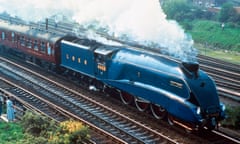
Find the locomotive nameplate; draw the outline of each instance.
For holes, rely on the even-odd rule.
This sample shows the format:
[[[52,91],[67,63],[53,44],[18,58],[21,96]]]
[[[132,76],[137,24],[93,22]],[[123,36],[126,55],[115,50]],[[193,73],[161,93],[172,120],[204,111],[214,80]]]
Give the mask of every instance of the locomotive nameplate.
[[[173,81],[170,81],[170,85],[178,88],[182,88],[183,84]]]

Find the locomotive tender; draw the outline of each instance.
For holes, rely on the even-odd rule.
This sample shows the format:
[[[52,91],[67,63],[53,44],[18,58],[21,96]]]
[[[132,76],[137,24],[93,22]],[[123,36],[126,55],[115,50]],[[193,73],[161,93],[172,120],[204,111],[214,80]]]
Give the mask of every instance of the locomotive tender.
[[[136,106],[140,111],[144,111],[150,107],[154,117],[161,119],[167,117],[169,123],[172,124],[174,123],[182,126],[190,130],[196,130],[205,127],[212,129],[216,127],[221,120],[225,118],[225,107],[219,100],[215,83],[206,73],[199,69],[199,63],[181,62],[163,55],[124,46],[115,46],[105,45],[90,39],[59,35],[42,30],[40,31],[27,26],[8,23],[0,20],[0,51],[5,52],[12,50],[16,51],[31,61],[43,65],[48,68],[59,67],[66,71],[72,71],[77,74],[76,78],[83,79],[87,79],[89,85],[93,85],[98,89],[104,92],[109,93],[113,90],[118,93],[123,103],[128,104],[135,102]]]

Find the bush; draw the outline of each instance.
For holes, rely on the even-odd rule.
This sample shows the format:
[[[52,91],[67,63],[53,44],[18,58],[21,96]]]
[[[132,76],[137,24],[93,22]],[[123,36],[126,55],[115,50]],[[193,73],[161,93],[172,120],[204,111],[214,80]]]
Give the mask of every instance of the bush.
[[[240,106],[236,107],[231,107],[229,105],[226,109],[226,113],[227,117],[223,122],[222,125],[223,123],[223,126],[235,129],[240,129]]]
[[[46,144],[48,141],[48,139],[44,137],[39,136],[41,137],[36,137],[32,135],[28,134],[25,134],[24,139],[20,140],[19,143],[20,144]]]
[[[193,27],[192,22],[188,21],[185,21],[180,24],[184,27],[185,30],[189,31],[193,29]]]
[[[239,21],[237,11],[234,9],[233,4],[229,3],[225,3],[222,7],[220,12],[219,15],[219,21],[222,22],[233,22],[235,23]]]
[[[13,122],[15,123],[7,123],[0,121],[0,143],[3,144],[17,144],[18,141],[22,139],[23,139],[24,135],[22,131],[22,130],[21,126],[17,123]]]
[[[82,123],[75,121],[69,120],[71,121],[67,121],[60,123],[60,124],[54,121],[51,121],[47,118],[35,113],[30,112],[26,112],[19,124],[15,123],[0,123],[0,143],[13,144],[11,143],[18,144],[76,144],[87,143],[90,138],[89,131],[88,127],[84,126]]]
[[[89,131],[88,127],[84,126],[82,123],[75,121],[69,120],[71,121],[67,121],[60,123],[60,125],[56,131],[50,136],[49,143],[54,144],[60,144],[58,143],[66,144],[70,144],[68,143],[75,144],[80,144],[85,142],[89,140],[90,138]]]
[[[209,20],[215,20],[216,22],[217,18],[217,17],[215,13],[209,11],[205,11],[203,15],[203,18]]]
[[[56,122],[52,121],[51,121],[47,118],[35,113],[35,114],[30,112],[26,112],[22,119],[21,124],[24,130],[24,132],[29,133],[34,136],[40,136],[47,137],[48,135],[48,131],[52,131],[54,130],[56,126]]]
[[[86,127],[84,127],[79,130],[77,130],[73,132],[69,135],[69,139],[70,143],[79,144],[84,142],[85,141],[89,140],[90,136],[89,138],[88,132],[89,134],[89,129]]]

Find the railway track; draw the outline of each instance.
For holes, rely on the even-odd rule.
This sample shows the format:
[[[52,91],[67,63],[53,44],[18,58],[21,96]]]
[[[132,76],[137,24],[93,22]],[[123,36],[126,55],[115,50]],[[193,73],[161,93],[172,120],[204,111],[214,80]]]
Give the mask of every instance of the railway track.
[[[5,85],[1,82],[3,78],[0,78],[0,82],[1,88],[7,91],[12,94],[7,94],[10,95],[15,94],[18,101],[21,99],[21,103],[25,103],[29,104],[33,106],[35,105],[35,109],[36,109],[42,113],[44,113],[59,120],[59,121],[64,120],[69,118],[76,119],[82,121],[75,113],[68,112],[73,110],[69,109],[71,108],[64,108],[65,106],[61,104],[62,103],[55,99],[57,98],[52,98],[55,100],[48,102],[47,98],[43,97],[42,95],[38,93],[40,97],[33,93],[26,89],[30,89],[32,90],[32,88],[28,86],[23,86],[23,84],[18,82],[19,80],[20,82],[19,75],[20,74],[14,75],[13,71],[22,71],[18,69],[12,69],[12,71],[7,71],[10,68],[7,68],[7,70],[5,69],[8,74],[9,75],[13,78],[17,80],[17,81],[13,82],[15,83],[10,85],[18,85],[18,88],[13,88],[13,86],[9,87],[3,86]],[[230,137],[223,133],[217,131],[217,134],[207,131],[202,133],[206,134],[199,137],[206,139],[208,142],[215,143],[240,143],[239,139],[235,139]],[[97,141],[97,143],[109,143],[109,141],[113,142],[114,141],[108,137],[110,136],[106,136],[107,140],[98,135],[100,134],[93,134],[91,133],[92,136],[97,138],[92,140]],[[5,66],[2,67],[2,65],[0,62],[0,66],[1,72]],[[58,115],[67,115],[63,117],[65,118],[58,117]],[[96,110],[100,110],[100,108],[91,108]],[[171,143],[173,142],[169,142],[163,141],[163,143]],[[35,88],[39,91],[41,91],[40,88]],[[119,121],[118,125],[121,125],[121,121]],[[124,120],[122,124],[127,123]],[[24,75],[22,75],[22,77],[27,77]],[[119,142],[115,140],[116,143],[120,143]],[[49,87],[47,85],[43,87]],[[22,87],[26,87],[27,88],[25,89]],[[145,141],[144,143],[149,143]],[[32,86],[35,87],[39,87],[37,86]],[[104,142],[101,141],[104,139]],[[31,74],[27,74],[25,75],[29,75]],[[47,108],[50,106],[51,108]],[[48,110],[52,109],[52,111]],[[88,124],[86,125],[90,125],[92,124]],[[155,142],[158,143],[159,141]],[[52,97],[52,95],[49,96]],[[71,97],[73,96],[72,94]]]
[[[217,59],[213,58],[203,55],[198,55],[198,59],[200,63],[209,65],[210,66],[217,68],[221,68],[231,72],[239,74],[240,72],[240,68],[238,64],[235,64],[224,61]]]
[[[178,143],[166,136],[135,121],[115,111],[108,108],[100,103],[92,100],[82,94],[80,94],[64,86],[42,77],[34,72],[30,72],[22,67],[21,68],[9,63],[2,59],[0,64],[1,74],[11,78],[13,82],[17,84],[26,89],[30,89],[32,93],[33,92],[45,99],[69,112],[78,117],[94,125],[99,128],[103,129],[105,132],[110,134],[114,137],[127,143]],[[26,99],[31,99],[30,97]]]
[[[48,100],[44,99],[29,91],[25,89],[20,86],[13,83],[6,79],[0,77],[0,81],[1,89],[0,87],[1,92],[5,95],[11,96],[15,99],[14,100],[21,104],[20,107],[21,108],[17,107],[17,111],[21,110],[22,115],[24,113],[22,108],[23,106],[25,110],[28,110],[39,113],[45,116],[58,122],[62,122],[66,120],[73,119],[79,121],[80,121],[89,127],[90,127],[90,133],[93,138],[89,141],[87,141],[87,143],[92,144],[96,144],[95,140],[99,143],[109,143],[113,142],[118,143],[124,143],[126,142],[120,140],[120,139],[109,136],[109,134],[105,132],[100,129],[76,116],[70,112],[65,110],[58,106],[53,103],[49,102]]]
[[[58,122],[62,122],[71,118],[66,114],[59,110],[55,108],[53,108],[57,106],[45,100],[31,92],[19,86],[4,78],[0,77],[1,92],[5,93],[4,94],[4,95],[13,96],[14,100],[22,104],[22,106],[29,110],[36,111],[39,113],[51,118],[52,119]]]
[[[224,89],[223,92],[225,95],[226,93],[225,92],[228,90]],[[60,27],[60,26],[61,25],[57,26]],[[225,142],[224,141],[224,143],[225,143]]]

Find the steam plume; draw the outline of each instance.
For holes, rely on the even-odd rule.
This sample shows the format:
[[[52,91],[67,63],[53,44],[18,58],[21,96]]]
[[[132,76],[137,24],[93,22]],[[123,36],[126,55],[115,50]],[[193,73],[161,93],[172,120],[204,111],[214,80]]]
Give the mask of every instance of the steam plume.
[[[63,15],[69,18],[69,19],[77,22],[83,26],[89,28],[90,26],[94,29],[99,29],[103,30],[109,34],[119,38],[131,40],[147,46],[154,46],[156,48],[164,48],[158,50],[177,58],[186,61],[195,61],[196,51],[192,46],[193,45],[193,41],[175,21],[170,21],[166,19],[166,16],[162,10],[158,0],[119,0],[121,1],[111,0],[56,0],[44,1],[38,0],[0,0],[0,12],[6,12],[13,16],[17,16],[27,21],[39,21],[57,14],[56,21],[60,21]],[[187,55],[190,54],[191,58]]]

